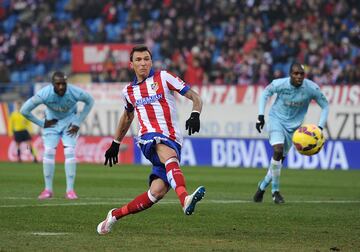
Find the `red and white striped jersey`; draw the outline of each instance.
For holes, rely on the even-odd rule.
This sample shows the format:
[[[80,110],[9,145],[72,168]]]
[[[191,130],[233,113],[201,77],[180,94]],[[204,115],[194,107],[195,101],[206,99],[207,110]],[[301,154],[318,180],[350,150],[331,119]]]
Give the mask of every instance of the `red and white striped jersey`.
[[[160,133],[182,145],[183,139],[177,116],[173,90],[183,95],[191,88],[186,85],[184,81],[177,77],[166,71],[159,71],[161,72],[150,73],[149,77],[139,84],[133,82],[127,85],[123,90],[124,105],[126,110],[130,110],[135,109],[138,118],[139,126],[139,131],[138,135],[141,136],[144,134],[153,132]]]

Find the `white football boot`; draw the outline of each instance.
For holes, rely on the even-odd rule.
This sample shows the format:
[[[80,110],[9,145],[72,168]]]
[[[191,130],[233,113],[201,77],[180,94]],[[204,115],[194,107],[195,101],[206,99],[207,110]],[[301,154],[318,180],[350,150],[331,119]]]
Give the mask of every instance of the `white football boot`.
[[[109,233],[111,230],[112,225],[117,221],[116,217],[114,216],[112,216],[112,211],[116,209],[117,208],[114,208],[109,211],[105,220],[98,224],[97,229],[98,234],[103,235]]]
[[[204,197],[206,190],[204,186],[200,186],[190,195],[186,196],[184,203],[184,205],[183,210],[186,215],[190,215],[194,212],[196,204]]]

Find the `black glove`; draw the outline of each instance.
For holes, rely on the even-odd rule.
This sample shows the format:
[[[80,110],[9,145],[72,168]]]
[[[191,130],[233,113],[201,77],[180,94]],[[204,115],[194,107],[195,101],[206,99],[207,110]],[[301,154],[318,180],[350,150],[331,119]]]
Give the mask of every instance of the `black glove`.
[[[200,128],[200,118],[199,120],[200,113],[198,112],[192,112],[190,117],[186,122],[186,130],[188,130],[188,135],[194,134],[195,132],[199,132]]]
[[[263,129],[265,123],[264,116],[265,115],[258,115],[258,119],[256,123],[256,129],[257,129],[260,134],[262,129]]]
[[[320,126],[317,127],[322,131],[324,129]]]
[[[105,160],[104,165],[106,166],[109,161],[109,166],[112,167],[112,165],[118,163],[118,156],[120,144],[113,141],[111,145],[108,149],[105,154]]]

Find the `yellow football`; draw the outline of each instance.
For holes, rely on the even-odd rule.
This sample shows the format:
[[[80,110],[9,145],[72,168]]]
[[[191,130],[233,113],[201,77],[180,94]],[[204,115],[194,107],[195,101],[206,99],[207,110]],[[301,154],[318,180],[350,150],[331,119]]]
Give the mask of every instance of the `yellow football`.
[[[315,125],[311,124],[306,124],[302,125],[294,132],[292,140],[294,145],[296,149],[300,154],[310,156],[318,153],[322,148],[325,142],[325,139],[323,134],[320,128]]]

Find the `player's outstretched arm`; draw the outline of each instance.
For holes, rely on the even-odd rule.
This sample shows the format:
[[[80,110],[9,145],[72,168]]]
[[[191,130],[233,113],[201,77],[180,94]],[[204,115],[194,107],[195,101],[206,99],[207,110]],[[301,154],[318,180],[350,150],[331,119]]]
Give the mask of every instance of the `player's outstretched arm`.
[[[130,111],[125,110],[120,119],[116,130],[114,139],[111,145],[105,153],[105,161],[104,163],[105,167],[108,163],[111,168],[113,164],[119,163],[118,162],[118,155],[120,147],[120,144],[129,129],[132,122],[134,118],[134,111],[128,112]]]
[[[191,100],[192,100],[193,104],[192,112],[189,118],[186,122],[185,126],[188,131],[188,135],[190,135],[200,131],[200,114],[202,110],[202,106],[203,104],[201,98],[196,92],[191,89],[189,89],[184,96]]]

